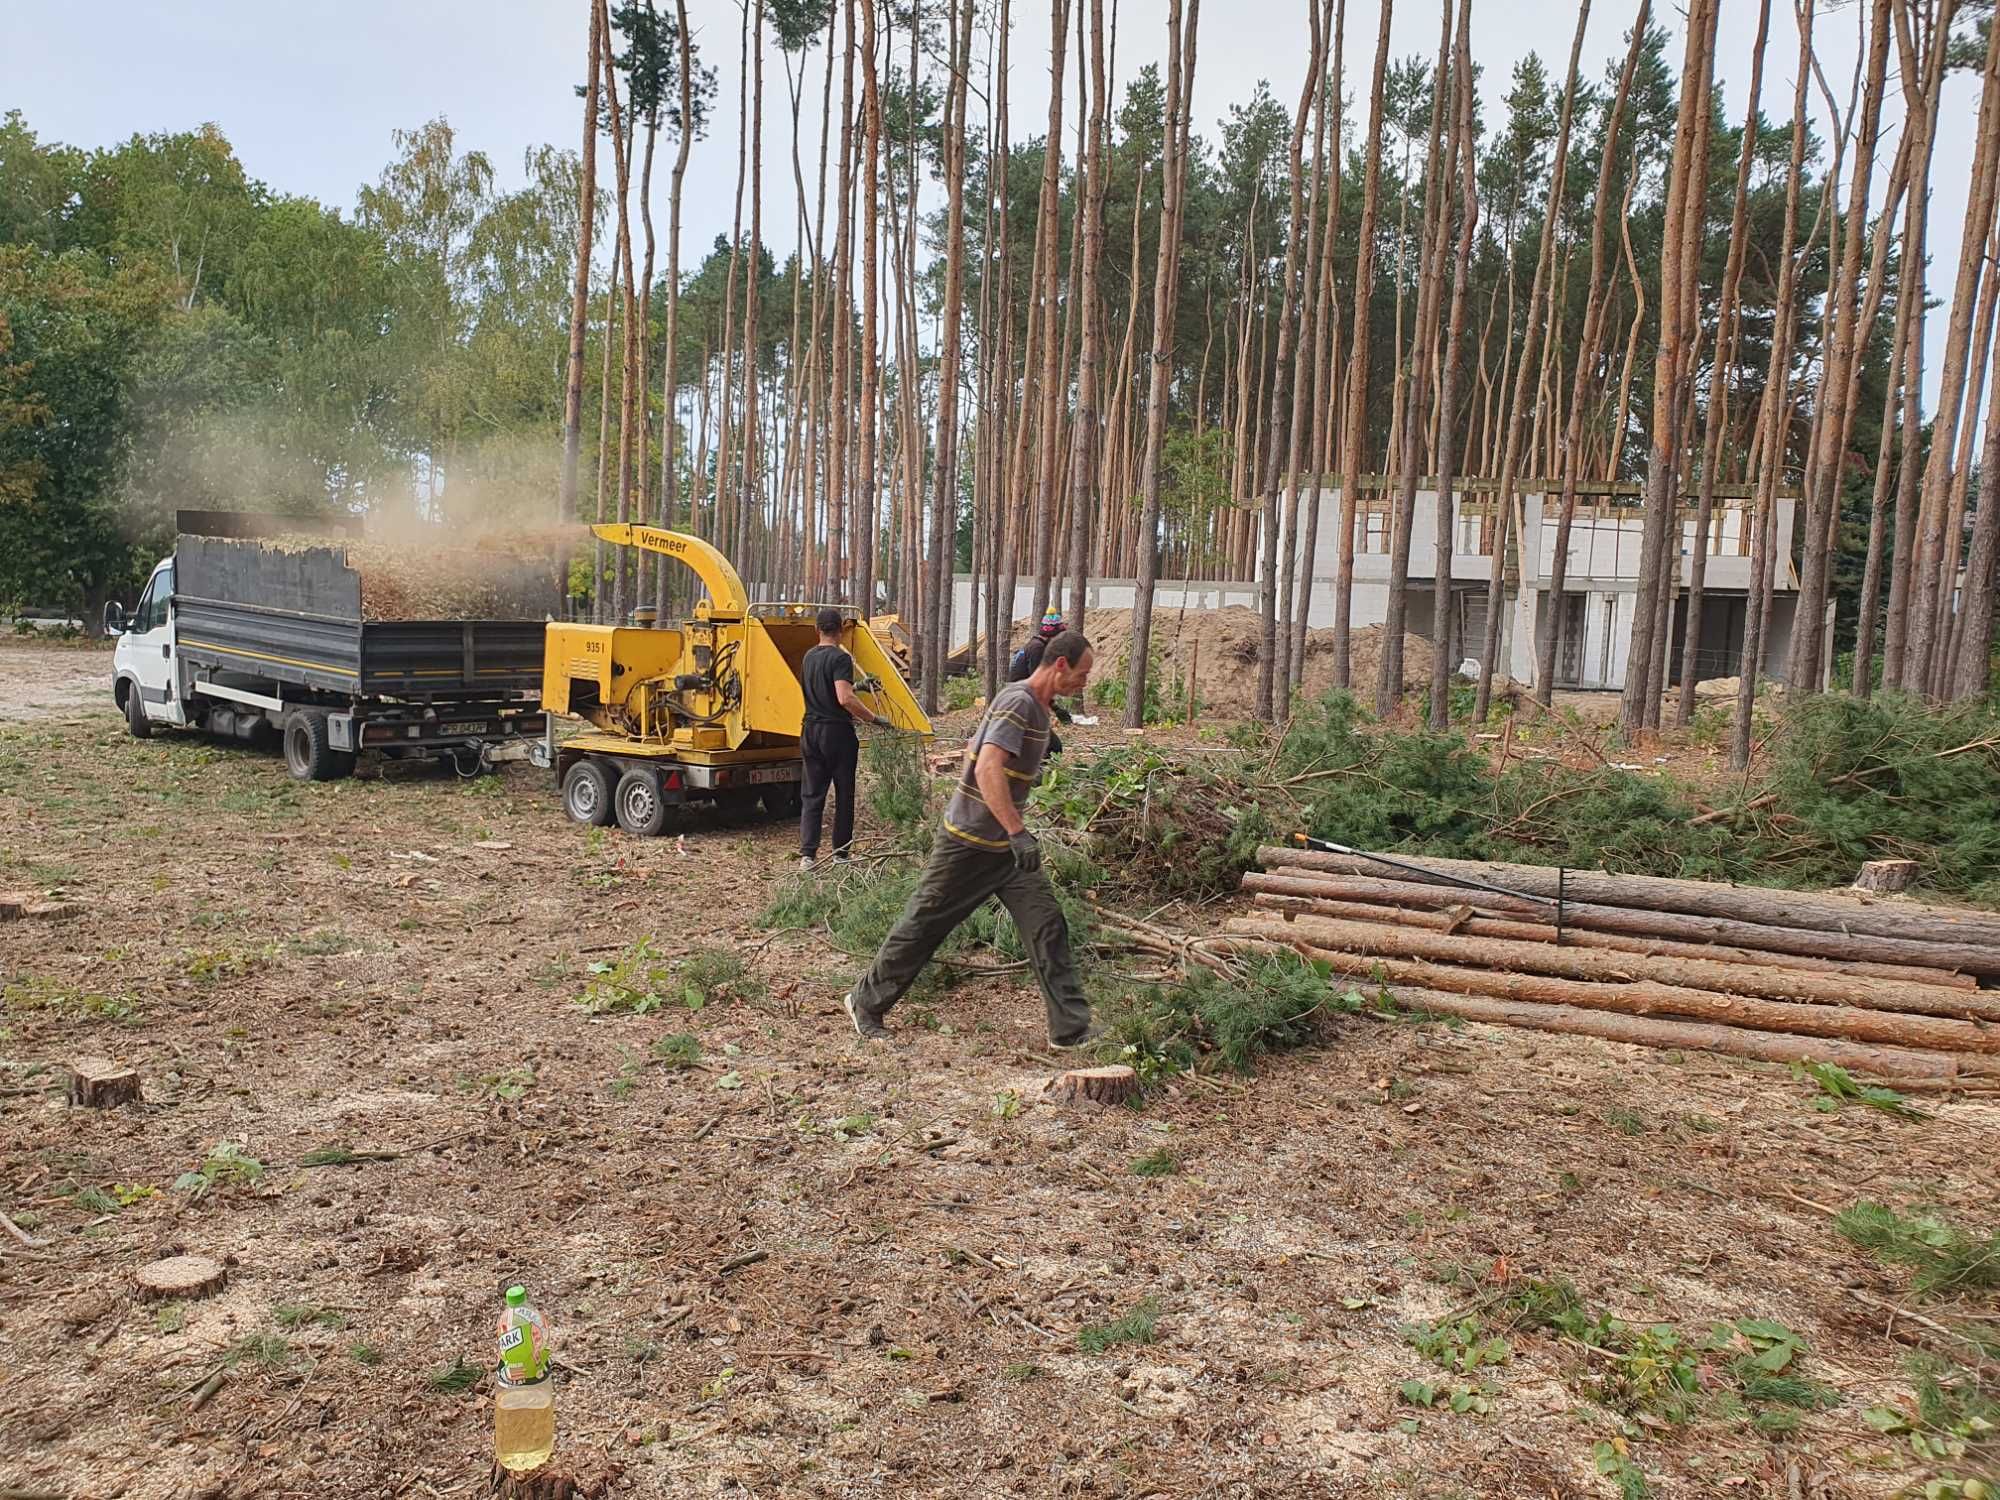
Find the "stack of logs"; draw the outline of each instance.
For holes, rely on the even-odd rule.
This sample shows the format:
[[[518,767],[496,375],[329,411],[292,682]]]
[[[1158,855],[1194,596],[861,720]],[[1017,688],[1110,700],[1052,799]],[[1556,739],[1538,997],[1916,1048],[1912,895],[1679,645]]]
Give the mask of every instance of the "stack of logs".
[[[2000,974],[2000,917],[1915,904],[1598,872],[1400,856],[1395,867],[1366,857],[1266,846],[1241,881],[1258,909],[1227,924],[1229,946],[1253,950],[1279,944],[1332,964],[1341,984],[1386,985],[1403,1008],[1513,1026],[1783,1062],[1827,1062],[1882,1081],[1920,1086],[2000,1086],[2000,991],[1979,984]],[[1454,882],[1453,877],[1513,891],[1506,896]]]

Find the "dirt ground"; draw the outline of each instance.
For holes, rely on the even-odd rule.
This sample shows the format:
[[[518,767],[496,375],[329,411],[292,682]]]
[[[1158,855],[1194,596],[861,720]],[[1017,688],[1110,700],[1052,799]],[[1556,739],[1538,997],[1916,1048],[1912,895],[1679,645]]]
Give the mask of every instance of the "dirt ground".
[[[852,963],[815,934],[772,935],[754,923],[795,849],[792,829],[759,823],[643,842],[567,824],[544,776],[522,765],[474,782],[425,772],[296,785],[276,757],[178,736],[126,739],[92,656],[0,650],[0,702],[56,708],[0,727],[0,888],[62,893],[85,906],[72,921],[0,924],[0,1206],[36,1245],[0,1233],[0,1493],[99,1497],[454,1496],[484,1493],[491,1450],[490,1378],[454,1394],[433,1378],[491,1364],[500,1289],[519,1279],[556,1327],[561,1460],[618,1495],[1611,1497],[1592,1445],[1622,1441],[1658,1496],[1888,1496],[1917,1476],[1906,1444],[1869,1428],[1865,1408],[1909,1405],[1907,1285],[1834,1234],[1826,1213],[1864,1195],[1993,1228],[1995,1103],[1926,1099],[1923,1121],[1852,1107],[1826,1114],[1780,1069],[1523,1032],[1342,1019],[1318,1048],[1163,1089],[1142,1109],[1079,1113],[1036,1101],[1052,1070],[1031,985],[984,975],[900,1013],[893,1046],[859,1044],[837,1008]],[[1397,1393],[1412,1378],[1464,1386],[1409,1347],[1399,1327],[1474,1305],[1514,1277],[1560,1277],[1632,1323],[1777,1319],[1804,1340],[1798,1371],[1838,1393],[1786,1438],[1716,1419],[1671,1428],[1632,1423],[1586,1398],[1592,1353],[1547,1335],[1515,1334],[1509,1359],[1482,1370],[1490,1413],[1414,1408]],[[591,1016],[575,1002],[591,972],[647,938],[666,956],[719,946],[746,960],[762,994],[642,1015]],[[144,1105],[107,1113],[65,1107],[62,1064],[84,1054],[126,1059],[144,1075]],[[133,1270],[174,1250],[227,1262],[220,1294],[166,1305],[134,1297]],[[1078,1333],[1151,1306],[1154,1339],[1085,1353]],[[653,1049],[678,1032],[699,1040],[699,1064],[676,1069]],[[1133,1163],[1166,1152],[1178,1170],[1142,1177]],[[1194,928],[1217,914],[1167,911],[1159,921]],[[365,1159],[307,1166],[334,1147]],[[228,1169],[226,1143],[262,1170]]]
[[[101,706],[108,701],[112,673],[110,644],[85,646],[0,639],[0,723],[58,716],[74,716],[78,710]]]

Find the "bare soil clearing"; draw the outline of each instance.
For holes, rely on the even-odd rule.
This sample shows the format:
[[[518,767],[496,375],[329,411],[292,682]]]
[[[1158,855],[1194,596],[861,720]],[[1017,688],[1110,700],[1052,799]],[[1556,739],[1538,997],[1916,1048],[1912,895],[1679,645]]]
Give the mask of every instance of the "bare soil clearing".
[[[76,717],[81,709],[102,709],[109,701],[112,673],[110,644],[65,646],[0,639],[0,722],[15,722],[53,717]]]
[[[451,1393],[454,1362],[487,1366],[501,1288],[519,1279],[556,1325],[560,1449],[631,1495],[1593,1496],[1614,1494],[1591,1455],[1621,1424],[1577,1389],[1583,1353],[1548,1335],[1515,1336],[1486,1417],[1405,1405],[1402,1381],[1449,1381],[1398,1332],[1498,1290],[1508,1276],[1561,1277],[1630,1322],[1777,1319],[1805,1340],[1799,1371],[1839,1394],[1785,1439],[1722,1422],[1643,1432],[1630,1446],[1658,1495],[1888,1496],[1911,1477],[1905,1447],[1868,1429],[1864,1409],[1907,1402],[1905,1281],[1840,1240],[1824,1213],[1863,1195],[1992,1227],[1994,1102],[1926,1099],[1924,1121],[1854,1107],[1824,1114],[1783,1070],[1573,1038],[1348,1019],[1253,1076],[1186,1079],[1137,1111],[1037,1103],[1055,1073],[1025,975],[980,976],[897,1013],[894,1045],[859,1044],[837,1006],[853,965],[813,934],[770,935],[753,920],[794,856],[789,827],[704,825],[680,839],[632,840],[567,824],[546,778],[521,766],[475,782],[430,772],[298,785],[277,758],[175,736],[127,740],[94,655],[0,647],[0,703],[85,667],[97,694],[83,710],[0,727],[0,884],[84,901],[72,921],[0,925],[0,1208],[44,1246],[0,1237],[0,1487],[99,1497],[481,1494],[491,1459],[490,1381]],[[597,963],[650,936],[663,954],[720,946],[749,963],[762,998],[595,1017],[574,1003]],[[136,1067],[145,1102],[105,1112],[66,1106],[67,1062],[85,1055]],[[179,1252],[223,1263],[223,1287],[199,1300],[140,1301],[137,1268]],[[1155,1339],[1085,1353],[1078,1340],[1151,1300]],[[693,1067],[655,1053],[679,1032],[699,1040]],[[1159,920],[1220,926],[1216,910]]]

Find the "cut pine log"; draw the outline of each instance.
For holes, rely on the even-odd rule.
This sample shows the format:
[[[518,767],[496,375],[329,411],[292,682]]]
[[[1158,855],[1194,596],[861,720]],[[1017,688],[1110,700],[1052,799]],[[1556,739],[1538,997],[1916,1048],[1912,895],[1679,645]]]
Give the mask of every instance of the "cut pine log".
[[[141,1101],[140,1075],[135,1070],[113,1061],[96,1057],[79,1057],[72,1062],[68,1098],[73,1106],[103,1109]]]
[[[1398,924],[1344,920],[1319,914],[1285,915],[1275,926],[1271,918],[1246,918],[1242,929],[1276,937],[1279,926],[1320,947],[1361,954],[1407,958],[1484,969],[1620,984],[1641,979],[1719,993],[1979,1022],[2000,1023],[2000,995],[1858,977],[1849,978],[1777,968],[1676,957],[1657,957],[1480,936],[1465,931],[1435,932]],[[1963,1049],[2000,1051],[2000,1024],[1982,1033],[1985,1043]]]
[[[1397,986],[1393,996],[1404,1008],[1487,1023],[1554,1033],[1589,1036],[1648,1047],[1696,1050],[1779,1063],[1816,1061],[1838,1065],[1865,1079],[1906,1086],[1953,1087],[1971,1082],[1985,1088],[2000,1074],[1988,1060],[1902,1048],[1871,1046],[1689,1021],[1638,1017],[1562,1005],[1524,1004],[1484,997]]]
[[[1967,1053],[2000,1054],[2000,1033],[1971,1022],[1816,1004],[1801,1005],[1642,980],[1625,983],[1598,983],[1533,974],[1518,974],[1339,949],[1315,941],[1293,929],[1305,925],[1249,918],[1230,922],[1229,932],[1255,940],[1286,943],[1307,956],[1328,962],[1337,973],[1374,978],[1388,983],[1530,1003],[1558,1004],[1645,1017],[1670,1016],[1799,1035]]]
[[[1067,1071],[1049,1081],[1044,1092],[1057,1103],[1073,1104],[1089,1101],[1107,1105],[1123,1104],[1137,1094],[1138,1082],[1135,1071],[1128,1066],[1115,1065]]]
[[[1668,937],[1693,942],[1712,941],[1749,949],[1778,951],[1869,965],[1889,964],[1929,970],[1964,969],[1987,973],[2000,964],[2000,954],[1965,944],[1934,944],[1905,939],[1837,934],[1717,917],[1623,907],[1567,898],[1563,906],[1564,927]],[[1243,877],[1244,889],[1310,896],[1365,880],[1375,887],[1391,887],[1390,896],[1413,905],[1443,907],[1465,904],[1484,911],[1545,922],[1553,921],[1552,905],[1417,881],[1398,882],[1332,872],[1323,875],[1301,868],[1286,868],[1262,874],[1250,872]]]
[[[1565,947],[1664,957],[1687,958],[1829,975],[1853,975],[1894,980],[1959,991],[1978,989],[1974,976],[1905,966],[1846,963],[1794,954],[1623,933],[1601,932],[1568,924],[1559,931],[1539,918],[1517,920],[1486,915],[1487,899],[1470,892],[1435,911],[1362,899],[1274,894],[1261,889],[1261,882],[1286,879],[1282,876],[1245,875],[1245,890],[1256,879],[1260,887],[1253,899],[1259,908],[1296,914],[1314,914],[1352,921],[1387,923],[1435,931],[1527,942],[1560,943]],[[1401,890],[1444,893],[1443,888],[1402,886]],[[1325,877],[1331,888],[1357,883]],[[1367,882],[1394,887],[1394,882]]]
[[[1560,873],[1565,896],[1582,901],[1654,911],[1693,914],[1778,927],[1927,944],[1952,954],[1947,966],[2000,974],[2000,916],[1911,903],[1872,903],[1842,894],[1804,892],[1657,877],[1571,870]],[[1542,897],[1557,896],[1559,871],[1547,867],[1435,858],[1397,857],[1403,869],[1362,858],[1267,846],[1258,851],[1258,862],[1267,868],[1287,867],[1343,874],[1367,874],[1449,885],[1449,877],[1477,880]]]
[[[221,1289],[227,1275],[222,1264],[203,1255],[177,1255],[141,1266],[134,1274],[141,1293],[158,1298],[184,1298],[205,1296]]]

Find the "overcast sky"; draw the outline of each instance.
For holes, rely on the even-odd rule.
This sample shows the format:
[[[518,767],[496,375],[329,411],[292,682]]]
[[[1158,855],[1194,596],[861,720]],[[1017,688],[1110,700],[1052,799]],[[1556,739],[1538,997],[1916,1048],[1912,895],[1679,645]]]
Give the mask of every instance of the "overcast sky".
[[[215,0],[200,5],[10,0],[7,53],[0,61],[0,110],[20,108],[43,139],[97,148],[141,132],[219,125],[254,178],[351,209],[358,187],[375,179],[392,152],[391,131],[445,115],[465,148],[487,152],[504,187],[519,183],[524,150],[540,142],[576,143],[582,114],[572,87],[583,75],[588,10],[584,0]],[[1195,129],[1215,141],[1217,119],[1264,77],[1287,108],[1295,106],[1305,67],[1308,0],[1208,0],[1202,19],[1195,92]],[[688,0],[697,43],[722,82],[708,137],[693,148],[684,211],[684,261],[729,230],[735,186],[741,11],[734,0]],[[1498,122],[1514,62],[1537,50],[1558,86],[1575,25],[1575,6],[1546,0],[1480,0],[1471,25],[1488,123]],[[1977,109],[1976,76],[1951,80],[1932,182],[1932,295],[1949,298],[1957,259]],[[795,244],[789,112],[776,48],[766,58],[764,237],[781,259]],[[1009,111],[1016,139],[1041,133],[1048,103],[1048,13],[1038,0],[1015,0]],[[1752,0],[1725,0],[1717,64],[1731,116],[1742,110],[1758,16]],[[1116,84],[1163,55],[1165,0],[1120,0]],[[1823,5],[1818,46],[1822,66],[1844,110],[1866,7],[1849,2]],[[1790,4],[1776,0],[1763,88],[1767,114],[1788,114],[1798,48]],[[1597,80],[1622,44],[1637,5],[1597,0],[1584,46],[1584,76]],[[1375,0],[1348,0],[1346,64],[1349,94],[1365,96],[1379,14]],[[1437,0],[1401,0],[1391,24],[1393,54],[1435,56],[1440,18]],[[801,152],[809,178],[815,164],[822,52],[808,54]],[[1934,396],[1945,317],[1930,318],[1925,396]],[[1677,32],[1669,54],[1678,64],[1680,7],[1667,2],[1655,8]],[[654,200],[662,234],[668,152],[664,154]],[[1892,62],[1890,131],[1902,118]],[[1074,115],[1074,70],[1064,88]]]

